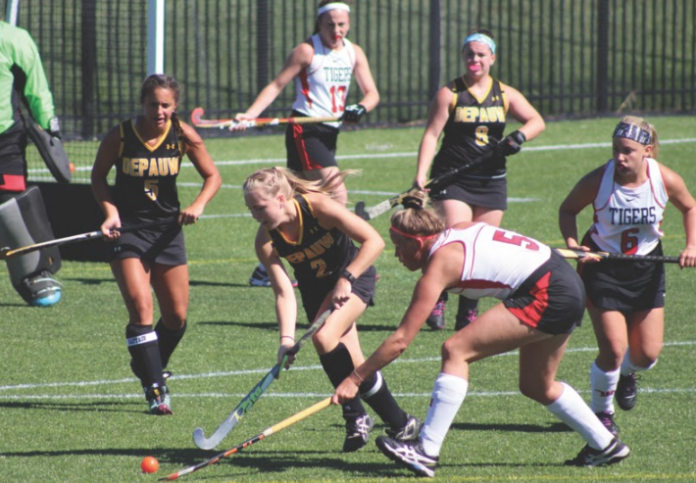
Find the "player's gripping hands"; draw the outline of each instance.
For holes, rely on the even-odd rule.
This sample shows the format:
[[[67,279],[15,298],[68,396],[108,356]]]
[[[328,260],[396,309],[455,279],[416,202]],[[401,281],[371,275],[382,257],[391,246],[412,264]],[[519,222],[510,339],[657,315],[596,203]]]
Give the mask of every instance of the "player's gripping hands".
[[[506,137],[502,140],[496,145],[495,150],[500,154],[506,156],[510,156],[516,154],[521,150],[521,146],[526,140],[525,134],[518,130],[513,132]]]
[[[361,119],[367,112],[366,108],[361,104],[354,104],[345,107],[344,113],[342,117],[342,121],[354,123],[358,123]]]

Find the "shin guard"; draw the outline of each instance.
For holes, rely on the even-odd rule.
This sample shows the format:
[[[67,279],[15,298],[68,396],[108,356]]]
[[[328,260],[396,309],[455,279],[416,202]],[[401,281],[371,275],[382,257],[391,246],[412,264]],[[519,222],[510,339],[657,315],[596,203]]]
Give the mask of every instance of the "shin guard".
[[[134,373],[141,381],[143,387],[150,387],[153,383],[157,383],[160,387],[165,385],[162,374],[162,367],[157,335],[152,326],[144,326],[129,324],[126,328],[126,340],[129,351],[131,355],[131,366]]]

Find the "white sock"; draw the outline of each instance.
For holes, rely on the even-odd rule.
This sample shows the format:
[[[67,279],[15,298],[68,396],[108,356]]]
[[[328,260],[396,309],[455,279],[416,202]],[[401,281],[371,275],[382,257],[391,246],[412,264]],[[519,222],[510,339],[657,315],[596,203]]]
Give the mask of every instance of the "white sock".
[[[423,449],[427,455],[435,457],[439,455],[442,444],[459,409],[465,398],[468,388],[468,381],[462,378],[444,373],[440,373],[437,378],[433,390],[431,403],[423,426],[420,435],[422,441]]]
[[[572,387],[562,382],[564,387],[564,391],[558,399],[546,407],[549,411],[574,430],[580,434],[590,447],[600,450],[606,448],[610,443],[614,437],[599,420],[582,398]]]
[[[263,264],[259,262],[258,269],[265,274],[266,272],[267,274],[267,272]]]
[[[615,412],[613,400],[619,378],[619,369],[608,372],[603,371],[597,365],[595,361],[591,367],[590,375],[591,389],[591,399],[590,406],[593,412],[604,412],[612,414]]]
[[[642,367],[638,366],[633,362],[630,354],[630,350],[627,349],[620,368],[620,372],[622,376],[627,376],[636,372],[646,371],[654,367],[657,362],[657,359],[647,367]]]

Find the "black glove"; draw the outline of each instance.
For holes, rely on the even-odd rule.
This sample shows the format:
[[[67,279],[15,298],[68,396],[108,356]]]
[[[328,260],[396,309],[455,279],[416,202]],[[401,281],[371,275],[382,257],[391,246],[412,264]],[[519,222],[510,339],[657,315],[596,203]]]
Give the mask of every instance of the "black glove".
[[[61,139],[61,136],[59,122],[57,117],[54,117],[50,119],[49,123],[49,127],[47,131],[51,136],[56,138]]]
[[[359,122],[363,115],[367,112],[365,107],[360,104],[353,104],[355,105],[346,106],[343,115],[342,120],[344,121],[356,123]]]
[[[526,136],[521,132],[517,130],[513,132],[506,137],[502,140],[496,145],[495,150],[498,154],[505,156],[510,156],[516,154],[521,150],[521,146],[526,140]]]

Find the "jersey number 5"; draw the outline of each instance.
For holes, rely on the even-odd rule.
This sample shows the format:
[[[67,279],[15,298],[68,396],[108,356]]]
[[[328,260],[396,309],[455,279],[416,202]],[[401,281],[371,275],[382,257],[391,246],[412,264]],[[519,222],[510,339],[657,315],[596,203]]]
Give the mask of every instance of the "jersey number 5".
[[[146,179],[144,183],[144,189],[146,194],[152,201],[156,201],[158,197],[158,180],[154,179]]]
[[[539,245],[533,240],[527,237],[520,235],[508,233],[501,230],[496,230],[493,236],[493,240],[499,242],[510,244],[518,246],[534,251],[539,251]]]

